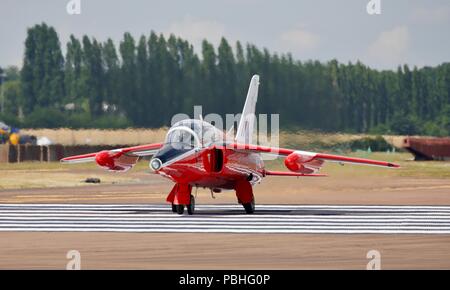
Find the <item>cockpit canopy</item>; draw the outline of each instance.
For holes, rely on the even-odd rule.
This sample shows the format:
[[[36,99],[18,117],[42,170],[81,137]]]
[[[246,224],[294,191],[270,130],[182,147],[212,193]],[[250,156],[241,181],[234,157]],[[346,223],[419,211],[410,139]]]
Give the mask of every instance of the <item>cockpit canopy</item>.
[[[184,147],[184,148],[205,147],[209,146],[214,143],[221,142],[224,140],[224,133],[209,123],[205,122],[201,120],[190,119],[186,119],[176,123],[172,126],[167,134],[166,138],[165,143]]]

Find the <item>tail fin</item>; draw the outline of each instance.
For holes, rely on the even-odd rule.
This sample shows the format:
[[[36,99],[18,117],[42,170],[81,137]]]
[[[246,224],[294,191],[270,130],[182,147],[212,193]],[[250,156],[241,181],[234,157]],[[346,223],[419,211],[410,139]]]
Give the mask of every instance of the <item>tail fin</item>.
[[[245,103],[236,134],[236,142],[243,144],[251,144],[252,142],[253,133],[255,122],[256,117],[255,113],[255,109],[258,95],[259,77],[258,75],[254,75],[251,80],[248,91]]]

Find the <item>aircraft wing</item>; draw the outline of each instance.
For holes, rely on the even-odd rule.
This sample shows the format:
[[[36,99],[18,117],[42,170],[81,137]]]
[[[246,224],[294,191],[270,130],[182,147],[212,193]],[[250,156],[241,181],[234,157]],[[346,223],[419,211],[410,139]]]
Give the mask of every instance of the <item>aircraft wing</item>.
[[[271,171],[265,170],[264,173],[268,176],[285,176],[304,177],[325,177],[328,175],[322,174],[309,174],[292,172],[278,171]]]
[[[153,155],[162,147],[162,143],[157,143],[153,144],[143,145],[138,146],[108,150],[86,154],[78,155],[74,156],[66,157],[60,160],[63,163],[67,163],[71,164],[76,163],[95,162],[102,167],[115,171],[122,171],[127,170],[133,166],[137,161],[140,157]]]
[[[400,167],[399,165],[389,162],[353,157],[349,157],[337,155],[304,151],[280,148],[269,147],[249,144],[240,144],[235,143],[231,144],[227,144],[227,148],[232,148],[239,151],[260,153],[277,155],[277,156],[285,158],[285,165],[290,171],[305,174],[313,174],[319,171],[319,170],[326,161],[331,162],[337,162],[342,164],[346,163],[364,165],[376,166],[394,168]]]

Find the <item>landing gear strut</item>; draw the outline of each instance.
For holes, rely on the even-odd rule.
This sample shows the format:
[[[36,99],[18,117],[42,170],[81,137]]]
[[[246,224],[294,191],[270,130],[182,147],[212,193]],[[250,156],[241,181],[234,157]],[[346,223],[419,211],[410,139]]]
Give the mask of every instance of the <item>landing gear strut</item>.
[[[238,202],[242,204],[247,214],[253,214],[255,210],[255,200],[253,194],[252,186],[248,180],[244,179],[236,183],[235,189]]]
[[[191,193],[190,198],[190,204],[185,207],[187,207],[187,211],[189,215],[193,215],[195,210],[195,199],[193,195]]]

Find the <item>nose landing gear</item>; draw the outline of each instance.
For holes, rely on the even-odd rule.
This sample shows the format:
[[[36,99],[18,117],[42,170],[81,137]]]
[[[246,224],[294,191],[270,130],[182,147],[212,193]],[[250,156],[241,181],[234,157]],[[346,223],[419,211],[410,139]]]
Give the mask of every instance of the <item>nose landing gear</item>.
[[[175,184],[172,190],[169,194],[166,200],[171,203],[172,207],[172,212],[182,215],[186,206],[189,215],[193,214],[195,210],[195,197],[191,194],[192,186],[188,184]]]
[[[195,199],[193,195],[190,195],[190,203],[187,205],[181,204],[175,205],[177,204],[172,204],[172,212],[182,215],[184,212],[185,206],[189,215],[193,215],[195,211]]]

